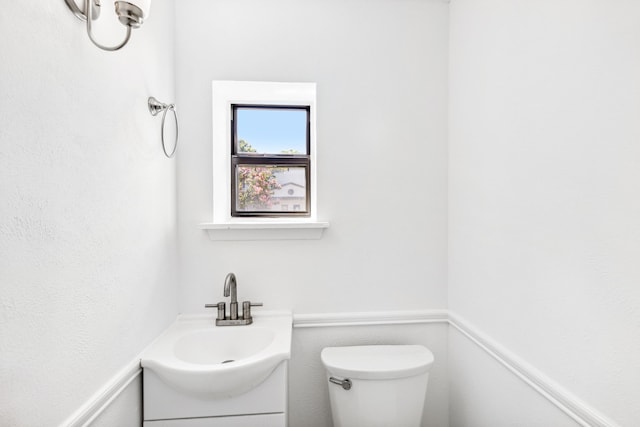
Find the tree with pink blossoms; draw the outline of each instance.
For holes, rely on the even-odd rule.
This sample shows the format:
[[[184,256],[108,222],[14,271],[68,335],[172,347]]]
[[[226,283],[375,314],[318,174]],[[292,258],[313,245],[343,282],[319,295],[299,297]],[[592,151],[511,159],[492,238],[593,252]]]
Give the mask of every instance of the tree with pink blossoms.
[[[268,210],[273,206],[272,196],[276,190],[281,188],[273,172],[274,168],[254,166],[239,166],[237,171],[238,177],[237,196],[238,210]],[[252,146],[244,140],[239,140],[239,150],[242,152],[257,152]]]

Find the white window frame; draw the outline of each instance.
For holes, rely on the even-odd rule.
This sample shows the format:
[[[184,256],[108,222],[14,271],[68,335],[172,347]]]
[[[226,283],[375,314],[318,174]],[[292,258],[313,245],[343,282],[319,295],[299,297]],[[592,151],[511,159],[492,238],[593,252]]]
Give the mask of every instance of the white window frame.
[[[316,239],[322,237],[322,231],[330,225],[326,222],[319,222],[317,218],[317,167],[316,144],[316,83],[288,82],[222,81],[212,81],[212,114],[213,222],[201,224],[201,228],[206,229],[213,240],[252,240],[275,239]],[[306,217],[231,217],[231,108],[232,104],[310,106],[310,214]]]

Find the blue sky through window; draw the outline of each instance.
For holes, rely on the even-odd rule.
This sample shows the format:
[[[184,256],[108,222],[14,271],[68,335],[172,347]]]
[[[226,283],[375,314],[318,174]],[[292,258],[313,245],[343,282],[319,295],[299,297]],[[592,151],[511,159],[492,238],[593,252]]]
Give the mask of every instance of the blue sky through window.
[[[293,149],[302,154],[306,154],[307,122],[307,109],[246,108],[237,107],[236,114],[237,140],[243,139],[260,153],[273,154],[278,154],[284,151]]]

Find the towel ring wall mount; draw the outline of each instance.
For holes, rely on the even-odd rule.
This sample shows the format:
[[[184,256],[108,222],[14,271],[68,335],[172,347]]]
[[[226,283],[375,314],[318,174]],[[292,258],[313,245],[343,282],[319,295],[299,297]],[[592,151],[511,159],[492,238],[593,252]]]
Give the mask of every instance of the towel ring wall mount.
[[[172,158],[174,155],[177,148],[178,140],[178,121],[175,104],[166,104],[159,101],[154,97],[148,97],[148,108],[151,114],[155,116],[162,112],[161,134],[162,148],[167,158]],[[175,125],[175,139],[173,144],[173,148],[169,151],[167,150],[167,146],[165,138],[165,123],[167,114],[170,110],[173,114]]]

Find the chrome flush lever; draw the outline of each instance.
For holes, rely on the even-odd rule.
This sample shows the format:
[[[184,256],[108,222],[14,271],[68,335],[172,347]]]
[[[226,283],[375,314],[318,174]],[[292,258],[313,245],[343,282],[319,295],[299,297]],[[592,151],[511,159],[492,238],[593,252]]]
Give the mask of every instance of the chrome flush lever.
[[[343,379],[342,380],[334,377],[330,377],[329,380],[331,383],[339,385],[345,390],[350,390],[352,386],[352,384],[351,380],[347,378]]]

